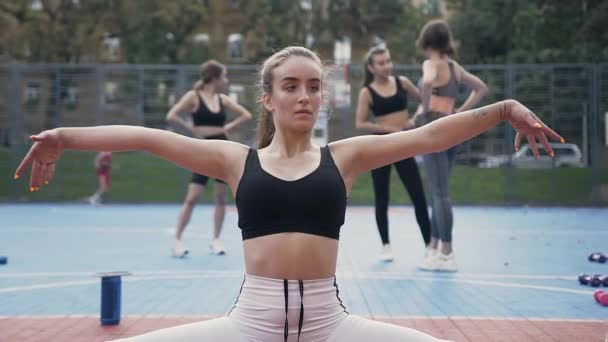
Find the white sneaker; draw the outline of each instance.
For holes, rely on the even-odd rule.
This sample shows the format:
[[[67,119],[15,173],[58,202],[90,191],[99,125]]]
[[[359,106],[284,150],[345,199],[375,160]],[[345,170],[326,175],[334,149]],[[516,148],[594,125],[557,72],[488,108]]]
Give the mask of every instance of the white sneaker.
[[[186,247],[181,240],[176,240],[172,249],[173,256],[179,258],[184,258],[189,252]]]
[[[445,256],[443,253],[439,253],[436,260],[437,260],[437,270],[447,272],[457,272],[458,270],[457,264],[456,264],[454,252],[451,253]]]
[[[222,241],[218,239],[213,239],[210,245],[210,250],[211,254],[218,255],[223,255],[226,253],[223,242]]]
[[[90,196],[88,199],[89,204],[93,206],[97,206],[100,205],[100,197],[95,195]]]
[[[390,244],[387,244],[383,245],[382,251],[380,255],[380,260],[384,262],[391,262],[395,259],[394,258]]]
[[[431,271],[437,270],[438,266],[437,257],[438,252],[436,248],[433,248],[427,247],[425,251],[424,259],[419,263],[418,268],[422,270]]]

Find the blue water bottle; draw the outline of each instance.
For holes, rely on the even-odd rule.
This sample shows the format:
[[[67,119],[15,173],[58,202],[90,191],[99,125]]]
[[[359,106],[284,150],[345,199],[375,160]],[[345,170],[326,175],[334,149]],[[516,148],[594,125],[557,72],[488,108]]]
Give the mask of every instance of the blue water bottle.
[[[110,272],[108,273],[101,273],[97,274],[101,277],[101,314],[100,319],[101,325],[116,325],[120,323],[121,307],[121,276],[131,274],[127,272]]]

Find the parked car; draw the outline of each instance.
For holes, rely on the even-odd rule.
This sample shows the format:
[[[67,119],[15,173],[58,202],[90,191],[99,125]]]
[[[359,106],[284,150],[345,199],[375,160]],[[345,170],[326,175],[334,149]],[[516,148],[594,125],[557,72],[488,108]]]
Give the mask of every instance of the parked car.
[[[522,145],[518,152],[510,156],[506,155],[492,156],[483,161],[478,164],[479,167],[488,168],[499,167],[508,165],[519,168],[541,168],[564,167],[584,167],[585,165],[581,152],[577,145],[565,143],[564,144],[556,143],[550,143],[551,146],[555,153],[555,158],[551,158],[542,145],[539,142],[539,159],[534,158],[533,152],[529,145]]]

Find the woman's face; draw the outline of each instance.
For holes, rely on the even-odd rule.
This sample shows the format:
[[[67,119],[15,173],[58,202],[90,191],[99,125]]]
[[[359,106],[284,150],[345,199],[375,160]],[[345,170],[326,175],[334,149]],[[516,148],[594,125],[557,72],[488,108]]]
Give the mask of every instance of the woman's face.
[[[393,72],[393,64],[391,59],[390,52],[387,51],[382,53],[372,55],[371,64],[368,65],[369,70],[374,76],[381,77],[389,77]]]
[[[227,71],[224,67],[220,76],[214,80],[216,89],[222,90],[226,88],[229,82],[229,81],[227,77]]]
[[[322,67],[310,58],[299,56],[291,56],[286,59],[277,67],[273,70],[272,93],[263,95],[263,103],[267,110],[273,113],[276,130],[285,129],[302,132],[311,131],[316,120],[322,101]]]

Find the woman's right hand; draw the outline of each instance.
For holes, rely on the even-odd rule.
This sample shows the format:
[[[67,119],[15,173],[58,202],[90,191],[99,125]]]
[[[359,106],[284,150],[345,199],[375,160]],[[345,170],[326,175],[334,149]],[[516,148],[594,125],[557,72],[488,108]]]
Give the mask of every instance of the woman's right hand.
[[[53,177],[55,170],[55,164],[61,155],[63,148],[58,130],[48,130],[36,135],[29,137],[34,143],[25,157],[16,170],[14,177],[17,180],[31,164],[30,191],[39,190],[42,184],[49,184]]]

